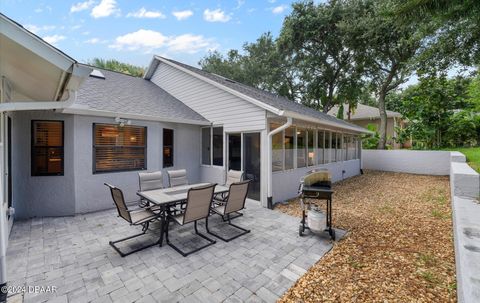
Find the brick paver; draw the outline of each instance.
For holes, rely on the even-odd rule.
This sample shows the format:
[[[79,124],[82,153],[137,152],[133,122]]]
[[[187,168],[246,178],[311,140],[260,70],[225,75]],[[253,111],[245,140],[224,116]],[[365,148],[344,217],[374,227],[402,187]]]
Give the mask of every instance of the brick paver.
[[[40,218],[15,222],[10,238],[7,256],[9,286],[56,286],[56,291],[52,293],[30,293],[8,297],[10,302],[130,302],[274,302],[310,267],[333,246],[328,239],[320,236],[298,236],[298,219],[285,214],[260,207],[256,201],[247,201],[243,217],[235,219],[235,223],[251,230],[251,233],[226,243],[218,239],[216,244],[184,258],[168,246],[150,248],[122,258],[109,246],[107,242],[138,232],[137,227],[131,227],[124,221],[116,216],[116,211],[110,210],[72,217]],[[172,241],[187,249],[205,243],[193,234],[193,226],[172,226],[170,236]],[[210,220],[212,229],[228,236],[236,232],[215,217]],[[127,243],[124,248],[134,247],[143,241],[154,241],[158,235],[155,223],[149,235]],[[204,230],[203,224],[199,224],[200,231]],[[337,235],[343,235],[342,231],[337,231]]]

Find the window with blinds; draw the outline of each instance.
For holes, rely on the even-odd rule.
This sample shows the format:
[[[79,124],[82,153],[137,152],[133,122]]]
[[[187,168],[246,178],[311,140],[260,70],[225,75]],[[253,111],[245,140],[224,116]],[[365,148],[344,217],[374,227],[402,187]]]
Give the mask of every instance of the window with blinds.
[[[113,172],[133,170],[141,170],[146,169],[146,127],[132,126],[123,126],[112,124],[93,124],[93,173]]]
[[[31,137],[32,141],[31,148],[32,153],[31,158],[31,176],[64,175],[64,125],[63,121],[46,121],[32,120],[32,127]]]

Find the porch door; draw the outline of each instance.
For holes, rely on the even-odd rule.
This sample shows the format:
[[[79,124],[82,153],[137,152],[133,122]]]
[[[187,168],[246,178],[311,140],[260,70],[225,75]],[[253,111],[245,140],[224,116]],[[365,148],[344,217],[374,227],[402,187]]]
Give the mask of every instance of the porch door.
[[[228,170],[244,170],[245,178],[251,180],[249,188],[248,198],[259,201],[260,199],[260,143],[260,133],[236,133],[228,135]]]

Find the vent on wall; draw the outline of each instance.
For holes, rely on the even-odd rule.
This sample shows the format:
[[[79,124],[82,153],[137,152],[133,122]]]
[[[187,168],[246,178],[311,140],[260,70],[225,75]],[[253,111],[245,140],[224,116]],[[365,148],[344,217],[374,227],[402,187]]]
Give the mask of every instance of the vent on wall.
[[[101,79],[105,79],[105,77],[103,73],[100,71],[95,69],[90,73],[90,77],[98,78]]]

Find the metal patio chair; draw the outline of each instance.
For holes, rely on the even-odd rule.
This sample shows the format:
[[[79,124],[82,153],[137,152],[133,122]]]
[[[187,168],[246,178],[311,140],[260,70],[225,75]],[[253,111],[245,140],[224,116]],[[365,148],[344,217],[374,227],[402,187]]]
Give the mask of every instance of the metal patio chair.
[[[184,168],[180,170],[173,170],[167,171],[168,179],[169,183],[169,187],[175,187],[177,186],[188,185],[187,172]]]
[[[225,204],[216,206],[212,208],[213,212],[223,217],[227,216],[228,225],[232,226],[242,231],[241,233],[234,236],[230,238],[225,238],[217,234],[212,232],[208,229],[208,225],[206,225],[206,229],[208,233],[213,235],[217,237],[226,242],[228,242],[250,232],[250,230],[245,229],[239,226],[232,224],[231,221],[230,214],[235,213],[244,208],[248,192],[248,188],[251,180],[248,180],[240,182],[232,183],[230,186],[227,198]]]
[[[160,214],[156,213],[150,208],[143,208],[136,210],[130,210],[127,208],[122,190],[114,186],[107,183],[103,183],[110,189],[111,195],[118,212],[118,216],[122,218],[127,221],[130,225],[135,226],[142,225],[142,232],[138,234],[127,237],[114,241],[110,241],[109,244],[123,257],[139,251],[159,244],[158,241],[152,244],[147,245],[133,250],[127,253],[122,252],[115,244],[121,242],[141,236],[146,234],[149,227],[150,222],[159,219]]]
[[[173,215],[169,214],[167,217],[166,228],[166,240],[168,245],[185,257],[191,254],[216,243],[216,241],[211,239],[204,235],[198,232],[197,225],[197,220],[205,219],[206,228],[208,229],[208,217],[210,213],[214,191],[216,184],[213,184],[205,186],[199,187],[189,189],[185,209],[180,215]],[[200,247],[187,252],[183,251],[169,241],[169,236],[168,229],[170,220],[182,226],[189,223],[193,222],[194,226],[195,234],[207,240],[209,243]]]
[[[139,179],[139,187],[140,191],[146,191],[151,190],[162,189],[163,187],[163,176],[161,171],[157,171],[153,172],[142,172],[138,173]],[[141,199],[140,202],[139,206],[142,207],[148,207],[150,206],[148,201],[144,199]]]
[[[245,175],[243,171],[231,170],[229,170],[227,174],[226,183],[225,181],[225,186],[229,187],[231,184],[240,182],[244,180],[244,175]],[[226,201],[228,197],[228,193],[222,193],[218,195],[215,195],[214,200],[214,204],[218,206],[225,204]],[[230,217],[230,219],[234,219],[243,215],[242,213],[236,212],[235,215]],[[223,217],[222,218],[225,223],[226,219],[227,218]]]

